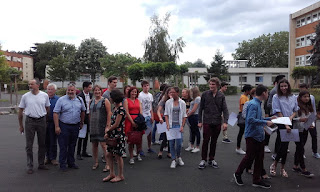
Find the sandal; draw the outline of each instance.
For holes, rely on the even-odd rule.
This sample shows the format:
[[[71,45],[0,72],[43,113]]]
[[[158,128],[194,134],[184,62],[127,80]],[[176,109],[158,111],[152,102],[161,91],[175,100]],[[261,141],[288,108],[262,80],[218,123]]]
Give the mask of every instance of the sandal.
[[[105,166],[105,169],[104,167],[103,172],[108,172],[110,170],[109,166]]]
[[[280,170],[280,175],[283,177],[288,178],[288,176],[287,172],[283,169]]]
[[[276,168],[274,164],[271,164],[270,169],[270,175],[272,176],[276,176]]]
[[[99,166],[99,165],[100,164],[96,163],[92,166],[92,170],[96,170]]]
[[[115,176],[112,176],[108,175],[107,177],[103,178],[102,182],[103,180],[103,182],[107,182],[115,178]]]
[[[124,178],[118,177],[119,176],[115,177],[111,180],[110,181],[111,183],[115,183],[120,182],[124,180]]]

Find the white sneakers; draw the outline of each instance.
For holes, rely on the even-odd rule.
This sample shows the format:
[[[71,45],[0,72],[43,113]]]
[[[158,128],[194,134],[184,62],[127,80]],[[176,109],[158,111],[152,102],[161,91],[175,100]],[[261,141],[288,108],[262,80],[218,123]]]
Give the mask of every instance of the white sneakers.
[[[134,149],[133,151],[133,156],[136,157],[137,155],[137,153]]]
[[[190,152],[195,153],[196,153],[200,151],[200,149],[199,148],[195,148]]]
[[[176,168],[177,162],[179,166],[183,166],[184,164],[184,163],[181,157],[180,156],[177,160],[176,162],[176,160],[172,160],[170,167],[171,168]]]
[[[241,155],[245,155],[247,153],[244,151],[240,148],[241,149],[237,149],[235,150],[236,152],[237,153]]]
[[[191,151],[195,148],[190,146],[189,146],[184,150],[187,151]]]
[[[179,156],[178,161],[179,166],[183,166],[184,165],[184,161],[183,163],[181,156],[180,158]]]
[[[267,146],[264,147],[264,152],[267,153],[271,153],[271,151],[269,147]]]
[[[193,153],[199,152],[201,150],[199,148],[195,147],[193,147],[190,146],[184,150],[187,151],[191,151]]]
[[[133,158],[132,157],[129,161],[129,164],[132,165],[135,163]]]
[[[142,161],[142,159],[139,153],[137,157],[138,161]]]
[[[176,168],[176,161],[174,160],[172,160],[170,167],[171,168]]]

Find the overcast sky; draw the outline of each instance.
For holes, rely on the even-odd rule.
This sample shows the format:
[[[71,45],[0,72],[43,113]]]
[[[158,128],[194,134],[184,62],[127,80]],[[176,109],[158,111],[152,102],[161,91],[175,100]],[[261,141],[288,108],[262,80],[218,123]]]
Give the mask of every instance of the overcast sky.
[[[196,0],[89,0],[57,0],[53,1],[37,0],[7,0],[0,3],[0,12],[2,20],[0,30],[0,42],[2,50],[17,51],[27,50],[37,42],[42,43],[55,40],[79,46],[82,40],[93,37],[103,42],[107,49],[108,53],[127,52],[136,57],[142,57],[144,52],[143,43],[149,35],[150,17],[155,13],[162,16],[167,12],[171,12],[171,18],[169,28],[169,32],[173,40],[181,36],[186,41],[186,45],[178,63],[189,61],[194,62],[199,58],[209,64],[218,48],[224,55],[224,59],[233,59],[231,55],[238,46],[239,42],[257,37],[263,34],[289,30],[289,15],[318,1],[315,0]]]

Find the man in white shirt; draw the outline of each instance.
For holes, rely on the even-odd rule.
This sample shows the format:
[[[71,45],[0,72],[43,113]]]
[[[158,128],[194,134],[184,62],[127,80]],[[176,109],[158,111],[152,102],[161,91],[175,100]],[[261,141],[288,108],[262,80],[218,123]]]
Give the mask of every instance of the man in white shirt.
[[[153,98],[152,94],[148,92],[150,88],[149,86],[149,82],[144,80],[144,81],[141,82],[141,84],[143,91],[139,93],[138,99],[142,104],[142,108],[143,114],[142,114],[144,117],[146,122],[147,128],[151,130],[152,129],[153,118],[153,114],[152,107]],[[148,153],[155,153],[155,151],[151,149],[151,131],[150,131],[148,135],[147,134],[148,146]],[[140,155],[143,156],[145,156],[144,155],[143,151],[140,151]],[[147,130],[146,132],[148,132]]]
[[[27,164],[27,173],[32,175],[33,171],[33,145],[35,133],[37,132],[38,144],[38,169],[43,170],[49,170],[44,164],[46,149],[45,141],[46,137],[46,116],[50,106],[49,98],[47,94],[39,90],[40,82],[38,79],[33,79],[29,81],[29,92],[25,93],[22,97],[19,106],[19,111],[18,118],[20,127],[19,130],[21,134],[25,133],[26,139]],[[25,123],[25,129],[23,123],[23,111],[26,116]]]

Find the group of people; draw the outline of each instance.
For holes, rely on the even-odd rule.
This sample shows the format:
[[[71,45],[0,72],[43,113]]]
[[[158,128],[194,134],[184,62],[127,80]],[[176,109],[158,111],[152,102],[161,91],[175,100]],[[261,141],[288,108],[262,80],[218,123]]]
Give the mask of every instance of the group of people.
[[[271,157],[275,160],[270,166],[270,176],[277,176],[277,167],[280,163],[280,176],[287,178],[288,174],[285,168],[289,142],[287,141],[282,141],[280,132],[284,131],[290,134],[292,129],[298,129],[299,135],[299,141],[295,141],[296,149],[294,156],[294,164],[292,168],[293,171],[310,178],[315,175],[307,170],[305,163],[304,147],[306,143],[309,131],[312,137],[312,146],[313,156],[319,160],[320,156],[317,152],[317,135],[315,123],[316,118],[320,118],[320,111],[319,113],[320,101],[317,112],[314,96],[309,93],[307,84],[299,84],[300,93],[297,95],[292,94],[291,86],[288,80],[286,80],[282,74],[276,77],[274,84],[275,86],[269,94],[267,88],[261,85],[253,89],[250,85],[246,85],[242,88],[243,93],[240,98],[240,108],[238,118],[239,133],[237,139],[237,146],[236,153],[245,155],[234,174],[234,179],[239,186],[244,184],[241,177],[244,170],[253,174],[253,186],[265,188],[269,188],[272,186],[265,180],[270,179],[265,169],[263,161],[264,157],[264,152],[270,153],[269,143],[270,135],[264,130],[273,127],[277,127],[277,134],[274,152]],[[292,124],[274,124],[271,120],[279,117],[288,117]],[[244,133],[246,140],[246,152],[240,148],[241,140]],[[262,101],[265,101],[264,105],[265,117],[262,117]],[[311,124],[306,124],[309,118],[313,121]],[[250,169],[254,161],[254,167],[253,171]],[[249,94],[251,98],[249,102]]]
[[[141,81],[142,92],[136,86],[125,86],[123,92],[116,88],[118,79],[113,76],[108,79],[108,89],[103,90],[99,85],[93,85],[89,82],[84,82],[82,91],[77,95],[75,84],[68,84],[66,95],[59,98],[55,93],[57,86],[51,83],[47,86],[47,93],[39,90],[40,81],[36,79],[29,81],[30,92],[23,95],[19,107],[19,116],[20,132],[26,134],[27,174],[33,174],[33,160],[32,149],[35,133],[37,134],[39,148],[38,155],[38,170],[48,170],[47,164],[59,165],[61,171],[68,171],[67,167],[73,169],[79,168],[75,163],[75,149],[77,144],[77,159],[81,160],[85,157],[93,157],[92,171],[98,169],[99,165],[98,149],[100,144],[103,152],[102,158],[106,163],[102,170],[110,173],[102,181],[118,182],[124,180],[123,168],[124,166],[123,157],[127,157],[126,149],[128,149],[129,164],[135,164],[135,158],[140,162],[145,155],[142,146],[143,133],[147,136],[147,153],[156,153],[152,148],[152,144],[160,144],[160,149],[156,158],[162,159],[163,151],[167,151],[167,157],[171,159],[170,168],[174,168],[185,165],[181,155],[183,135],[187,123],[190,130],[189,145],[185,150],[194,153],[201,152],[201,160],[197,168],[204,169],[207,165],[215,168],[219,167],[215,157],[216,146],[219,135],[223,129],[223,143],[230,143],[227,133],[229,114],[226,99],[224,93],[229,85],[215,77],[209,79],[209,90],[200,94],[198,87],[182,90],[181,98],[179,97],[180,89],[163,83],[160,87],[160,91],[153,96],[149,91],[149,81]],[[316,114],[315,99],[307,90],[306,85],[300,85],[301,91],[298,96],[292,95],[289,82],[282,76],[277,76],[275,83],[275,88],[269,93],[265,86],[259,85],[255,88],[246,84],[241,91],[245,92],[240,96],[238,121],[239,131],[237,142],[236,152],[245,155],[234,175],[235,180],[238,185],[243,185],[241,175],[244,170],[253,174],[253,186],[267,188],[272,187],[264,181],[269,178],[263,164],[264,152],[270,152],[268,145],[270,136],[265,133],[265,128],[274,126],[271,120],[278,117],[289,117],[294,126],[278,124],[277,136],[274,154],[274,161],[270,168],[270,176],[276,176],[277,163],[281,163],[280,176],[289,177],[284,168],[289,142],[281,142],[280,129],[286,129],[289,133],[293,127],[299,129],[300,142],[296,142],[296,150],[293,170],[308,177],[314,176],[305,168],[304,157],[304,146],[309,132],[316,137],[316,130],[314,124],[307,129],[304,128],[304,124],[312,114]],[[157,125],[164,123],[167,130],[161,133],[158,140],[156,140]],[[87,152],[87,143],[89,137],[92,144],[92,155]],[[241,141],[244,134],[246,141],[246,152],[241,147]],[[146,129],[141,130],[140,124],[136,120],[143,118]],[[133,138],[137,131],[141,134],[138,142],[132,142]],[[317,148],[313,146],[314,157],[319,158]],[[86,132],[84,138],[78,136],[81,129]],[[57,161],[57,140],[59,145],[59,161]],[[265,117],[264,118],[261,105],[264,100]],[[200,150],[201,129],[203,129],[202,146]],[[119,173],[115,174],[114,167],[116,161]],[[24,128],[23,124],[23,111],[26,117]],[[168,136],[172,133],[176,133],[174,138]],[[254,162],[254,170],[250,168]]]

